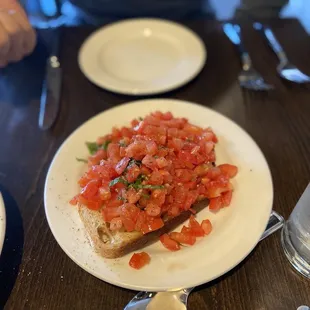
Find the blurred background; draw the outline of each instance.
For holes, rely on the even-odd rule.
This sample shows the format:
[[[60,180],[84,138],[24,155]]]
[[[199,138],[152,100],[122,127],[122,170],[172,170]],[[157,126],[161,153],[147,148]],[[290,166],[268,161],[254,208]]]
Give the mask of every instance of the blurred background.
[[[43,28],[54,27],[64,23],[69,25],[75,23],[75,15],[74,8],[70,5],[61,0],[20,0],[30,16],[32,24],[39,28]],[[283,9],[281,15],[284,17],[294,17],[298,18],[309,34],[310,32],[310,0],[290,0],[289,4]],[[233,15],[235,8],[240,4],[240,0],[211,0],[210,2],[216,15],[217,19],[221,20],[230,19]],[[63,13],[71,18],[69,19],[59,15]]]

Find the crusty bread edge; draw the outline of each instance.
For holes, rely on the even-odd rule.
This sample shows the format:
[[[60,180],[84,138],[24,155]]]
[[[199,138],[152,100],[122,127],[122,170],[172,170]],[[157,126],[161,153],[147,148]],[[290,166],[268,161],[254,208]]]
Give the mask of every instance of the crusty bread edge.
[[[166,220],[164,226],[160,229],[144,235],[139,232],[120,232],[114,233],[110,231],[108,224],[104,221],[100,212],[91,210],[81,204],[78,208],[80,217],[83,223],[92,246],[95,251],[100,255],[106,258],[119,258],[131,252],[139,250],[153,242],[158,240],[161,235],[174,229],[188,219],[192,213],[190,210],[182,212],[181,214],[176,217]],[[193,205],[191,208],[197,212],[208,206],[209,201],[205,199]]]

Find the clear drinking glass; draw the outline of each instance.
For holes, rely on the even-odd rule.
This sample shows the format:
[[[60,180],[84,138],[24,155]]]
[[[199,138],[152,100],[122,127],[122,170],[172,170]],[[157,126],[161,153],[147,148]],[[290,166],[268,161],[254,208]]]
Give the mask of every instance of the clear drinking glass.
[[[305,276],[305,277],[310,278],[310,182],[306,189],[300,198],[298,202],[290,216],[288,220],[283,227],[281,240],[284,251],[288,259],[295,269]]]

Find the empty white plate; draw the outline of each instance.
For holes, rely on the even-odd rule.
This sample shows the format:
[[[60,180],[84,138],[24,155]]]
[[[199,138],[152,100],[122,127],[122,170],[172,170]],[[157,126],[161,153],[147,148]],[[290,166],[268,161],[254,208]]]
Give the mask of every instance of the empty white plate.
[[[176,23],[157,19],[134,19],[115,23],[97,30],[83,44],[79,53],[79,64],[82,71],[88,79],[97,85],[114,92],[132,95],[146,95],[162,93],[179,87],[193,79],[203,68],[206,58],[206,51],[202,40],[192,31]]]

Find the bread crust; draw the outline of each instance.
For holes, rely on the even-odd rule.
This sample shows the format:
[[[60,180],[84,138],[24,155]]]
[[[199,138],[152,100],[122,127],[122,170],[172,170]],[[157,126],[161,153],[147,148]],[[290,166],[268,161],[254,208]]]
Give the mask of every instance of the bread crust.
[[[87,234],[94,249],[98,254],[106,258],[119,258],[131,252],[139,250],[151,243],[158,240],[159,236],[174,229],[189,218],[192,213],[191,211],[185,211],[176,217],[165,220],[165,225],[160,229],[144,235],[140,232],[135,231],[131,232],[126,232],[122,231],[118,232],[112,232],[108,226],[109,224],[104,221],[101,212],[92,210],[83,205],[79,205],[78,209],[80,217],[85,227]],[[193,205],[192,209],[198,212],[209,205],[209,200],[205,199]]]

